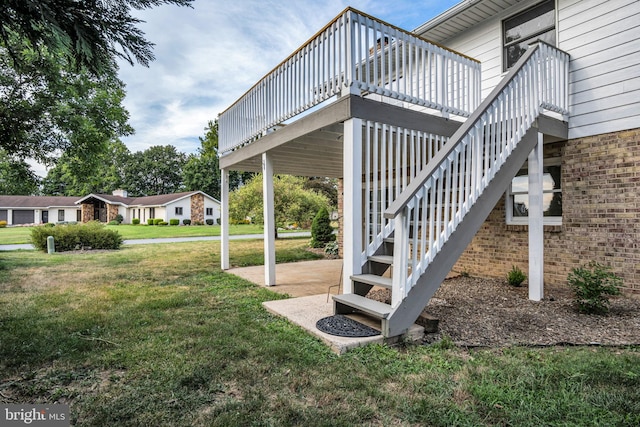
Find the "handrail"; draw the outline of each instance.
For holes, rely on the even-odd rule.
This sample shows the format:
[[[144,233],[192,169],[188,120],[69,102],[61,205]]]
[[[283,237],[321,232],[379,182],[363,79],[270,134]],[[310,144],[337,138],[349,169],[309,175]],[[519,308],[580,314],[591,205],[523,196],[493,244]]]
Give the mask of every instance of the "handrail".
[[[500,92],[511,83],[522,67],[537,50],[539,45],[545,45],[553,49],[557,48],[539,40],[537,43],[531,45],[525,53],[508,72],[499,85],[495,87],[480,105],[450,138],[451,143],[448,149],[444,149],[437,153],[429,164],[412,182],[405,190],[389,207],[385,212],[385,217],[391,219],[395,217],[420,188],[422,184],[442,163],[451,153],[455,148],[455,144],[467,134],[477,123]],[[553,111],[563,114],[568,114],[567,102],[561,107],[555,107],[551,104],[542,102],[541,106]]]
[[[336,96],[340,96],[347,92],[364,95],[375,94],[439,110],[447,114],[469,116],[479,103],[480,67],[478,62],[351,8],[348,8],[258,82],[219,116],[220,150],[223,154],[259,138],[284,122]]]
[[[394,220],[394,269],[392,285],[392,306],[397,307],[422,275],[477,201],[538,117],[542,108],[568,116],[568,54],[543,42],[530,47],[508,74],[464,124],[455,132],[447,146],[438,152],[420,174],[409,184],[384,213],[385,218]]]

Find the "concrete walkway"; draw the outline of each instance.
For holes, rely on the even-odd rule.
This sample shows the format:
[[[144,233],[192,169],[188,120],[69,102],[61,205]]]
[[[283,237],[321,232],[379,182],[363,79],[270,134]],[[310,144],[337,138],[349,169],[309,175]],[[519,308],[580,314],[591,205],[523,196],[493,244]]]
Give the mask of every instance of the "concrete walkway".
[[[220,241],[220,236],[199,236],[195,237],[162,238],[144,239],[132,239],[123,241],[123,245],[149,244],[168,243],[175,243],[199,241]],[[4,245],[0,244],[0,251],[29,250],[35,250],[32,244],[14,244]],[[231,235],[229,240],[243,240],[264,239],[264,234],[246,234],[244,235]],[[311,237],[311,232],[291,232],[289,233],[280,233],[279,238]]]

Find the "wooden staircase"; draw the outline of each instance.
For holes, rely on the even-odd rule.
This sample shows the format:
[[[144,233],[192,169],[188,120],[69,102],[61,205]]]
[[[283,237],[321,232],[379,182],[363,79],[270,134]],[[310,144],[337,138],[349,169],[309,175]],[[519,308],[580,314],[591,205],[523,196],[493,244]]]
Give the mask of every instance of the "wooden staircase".
[[[502,196],[512,180],[540,139],[539,119],[554,120],[545,115],[548,111],[568,118],[568,55],[549,45],[539,43],[528,50],[502,81],[451,138],[450,142],[437,153],[420,173],[398,196],[385,211],[384,217],[393,221],[393,231],[367,259],[362,268],[362,273],[351,277],[353,293],[333,296],[335,314],[362,313],[380,320],[382,333],[386,338],[404,334],[415,321]],[[392,290],[392,304],[387,304],[369,299],[365,296],[374,285]],[[391,278],[384,276],[389,270]]]

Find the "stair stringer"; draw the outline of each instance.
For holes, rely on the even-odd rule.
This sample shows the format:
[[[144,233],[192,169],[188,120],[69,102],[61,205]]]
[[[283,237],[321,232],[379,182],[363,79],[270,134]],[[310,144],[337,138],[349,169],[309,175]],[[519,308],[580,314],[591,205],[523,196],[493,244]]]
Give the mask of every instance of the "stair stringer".
[[[382,320],[382,331],[384,336],[390,337],[403,334],[416,320],[428,302],[435,293],[484,222],[506,190],[513,178],[520,169],[530,153],[538,142],[538,128],[532,126],[526,132],[510,154],[507,160],[496,173],[493,178],[459,224],[456,229],[406,296],[387,318]]]

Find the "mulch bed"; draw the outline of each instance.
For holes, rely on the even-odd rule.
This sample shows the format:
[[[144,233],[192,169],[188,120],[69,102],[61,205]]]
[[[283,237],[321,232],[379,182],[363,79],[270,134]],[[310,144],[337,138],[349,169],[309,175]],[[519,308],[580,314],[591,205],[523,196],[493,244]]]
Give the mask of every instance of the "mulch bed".
[[[476,347],[494,347],[516,345],[545,346],[554,345],[604,345],[611,346],[640,345],[640,299],[635,295],[617,296],[610,299],[610,313],[606,315],[588,315],[578,313],[574,305],[572,291],[567,287],[545,286],[545,298],[539,302],[529,300],[526,283],[521,287],[510,287],[505,280],[458,277],[445,280],[425,309],[426,313],[439,319],[439,332],[425,335],[425,343],[435,342],[447,335],[457,346]],[[388,290],[374,290],[367,295],[372,299],[389,302],[390,294]]]

